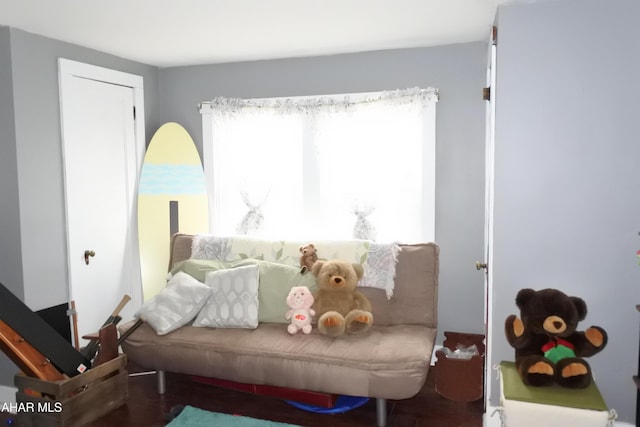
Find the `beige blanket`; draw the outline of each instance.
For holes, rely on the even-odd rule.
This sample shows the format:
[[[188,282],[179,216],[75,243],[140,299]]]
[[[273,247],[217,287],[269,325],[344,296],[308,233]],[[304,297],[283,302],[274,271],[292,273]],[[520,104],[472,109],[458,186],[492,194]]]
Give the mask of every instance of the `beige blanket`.
[[[400,247],[395,243],[380,243],[364,240],[328,240],[312,242],[317,250],[318,257],[322,259],[340,259],[350,262],[362,264],[364,269],[364,275],[358,286],[378,288],[384,290],[389,299],[393,294],[396,262]],[[191,258],[230,261],[247,258],[255,258],[289,265],[298,266],[300,254],[299,247],[310,243],[299,241],[281,241],[257,239],[244,236],[222,237],[207,235],[196,235],[193,240]]]

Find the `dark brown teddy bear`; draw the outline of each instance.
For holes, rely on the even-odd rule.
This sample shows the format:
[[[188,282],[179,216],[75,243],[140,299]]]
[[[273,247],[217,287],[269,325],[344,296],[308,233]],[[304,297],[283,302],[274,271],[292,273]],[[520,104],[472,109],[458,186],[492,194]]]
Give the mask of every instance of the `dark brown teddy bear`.
[[[331,260],[327,261],[319,260],[313,265],[312,272],[317,279],[319,290],[314,293],[314,303],[312,307],[315,312],[319,331],[325,335],[335,337],[345,334],[358,334],[367,331],[373,323],[373,319],[370,302],[365,295],[356,290],[356,285],[363,275],[363,267],[359,264],[353,264],[339,260]]]
[[[607,335],[604,329],[597,326],[592,326],[582,332],[576,330],[579,321],[584,320],[587,314],[586,303],[579,297],[570,297],[557,289],[545,289],[538,291],[531,289],[522,289],[517,293],[516,304],[520,310],[520,319],[515,315],[508,316],[505,323],[506,336],[510,345],[516,349],[515,360],[518,372],[525,384],[535,386],[549,385],[555,382],[565,387],[574,388],[585,388],[592,382],[591,368],[583,358],[591,356],[601,351],[607,345]]]

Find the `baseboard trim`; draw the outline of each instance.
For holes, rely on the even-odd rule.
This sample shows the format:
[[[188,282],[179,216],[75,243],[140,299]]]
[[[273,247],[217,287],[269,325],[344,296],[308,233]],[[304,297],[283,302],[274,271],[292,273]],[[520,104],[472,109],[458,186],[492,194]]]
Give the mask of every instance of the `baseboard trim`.
[[[16,397],[17,388],[8,386],[0,385],[0,405],[7,404],[11,408],[11,405],[16,403]]]
[[[494,407],[488,406],[486,411],[483,415],[483,427],[502,427],[501,424],[499,409],[498,407]],[[634,427],[634,424],[629,423],[617,421],[614,423],[614,427]]]
[[[501,427],[501,423],[500,416],[499,411],[498,413],[499,408],[490,406],[487,406],[486,411],[483,415],[483,427]]]

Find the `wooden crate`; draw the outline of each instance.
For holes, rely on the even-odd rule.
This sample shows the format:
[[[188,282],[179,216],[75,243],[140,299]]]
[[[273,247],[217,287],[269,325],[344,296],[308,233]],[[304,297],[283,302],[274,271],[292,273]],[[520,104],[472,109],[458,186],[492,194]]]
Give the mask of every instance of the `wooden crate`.
[[[14,379],[17,388],[16,399],[18,410],[16,418],[18,425],[38,427],[43,426],[77,427],[87,425],[116,408],[126,404],[128,397],[128,372],[126,368],[127,356],[123,354],[114,359],[72,378],[53,382],[25,376],[24,374],[17,374]]]

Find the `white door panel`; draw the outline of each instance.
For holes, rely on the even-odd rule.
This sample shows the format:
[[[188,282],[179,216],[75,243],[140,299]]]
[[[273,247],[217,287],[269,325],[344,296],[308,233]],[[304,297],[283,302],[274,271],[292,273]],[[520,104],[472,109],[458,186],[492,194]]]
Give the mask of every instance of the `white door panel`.
[[[69,299],[74,300],[78,314],[78,336],[82,336],[98,330],[125,294],[131,295],[132,300],[121,313],[124,320],[130,319],[141,303],[141,286],[135,227],[135,191],[141,155],[133,110],[137,93],[132,86],[110,83],[107,76],[99,75],[99,80],[65,69],[61,59],[61,99],[67,231],[67,242],[69,277]],[[96,254],[85,261],[85,251],[91,251]]]

